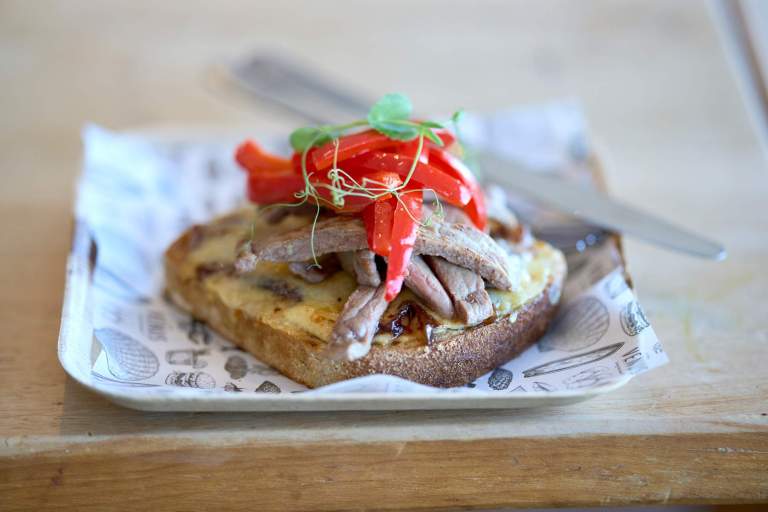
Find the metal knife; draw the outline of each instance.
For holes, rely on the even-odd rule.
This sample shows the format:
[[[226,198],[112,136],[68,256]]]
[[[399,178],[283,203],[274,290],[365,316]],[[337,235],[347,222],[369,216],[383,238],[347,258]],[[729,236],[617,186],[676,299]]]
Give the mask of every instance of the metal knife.
[[[723,246],[640,210],[618,202],[594,189],[582,187],[560,179],[522,170],[490,153],[483,153],[478,157],[488,169],[493,169],[493,180],[503,186],[521,193],[553,208],[602,228],[628,234],[663,247],[710,259],[721,260],[727,256]],[[316,123],[321,122],[328,112],[364,113],[370,102],[321,78],[311,70],[288,59],[273,55],[269,56],[257,55],[229,67],[230,75],[240,87],[263,100],[278,104]]]
[[[717,242],[709,240],[636,208],[618,202],[593,188],[583,187],[564,180],[519,169],[514,165],[491,154],[480,154],[480,159],[483,166],[489,170],[493,181],[504,187],[516,190],[544,204],[600,227],[630,235],[667,248],[714,260],[723,260],[726,256],[726,249]]]

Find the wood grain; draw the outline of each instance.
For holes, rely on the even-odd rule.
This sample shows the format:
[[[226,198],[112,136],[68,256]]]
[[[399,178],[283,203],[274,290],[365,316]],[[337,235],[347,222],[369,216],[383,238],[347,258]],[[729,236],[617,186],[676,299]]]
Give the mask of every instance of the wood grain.
[[[185,2],[2,2],[0,9],[0,170],[0,391],[0,508],[152,508],[224,504],[242,508],[259,500],[282,509],[428,508],[682,502],[713,503],[765,501],[768,382],[764,356],[768,347],[766,244],[768,181],[765,162],[703,2],[451,2],[249,2],[227,0],[190,6]],[[563,97],[581,97],[592,127],[608,151],[607,183],[615,195],[725,242],[731,257],[721,264],[693,260],[627,240],[627,257],[644,307],[671,358],[672,364],[637,379],[616,393],[579,405],[534,411],[342,413],[338,414],[151,414],[121,409],[86,391],[67,378],[55,357],[74,183],[80,160],[79,130],[89,120],[114,128],[171,122],[247,126],[255,132],[288,130],[299,122],[274,109],[223,94],[206,80],[212,62],[256,48],[277,48],[300,57],[351,87],[372,94],[398,89],[410,94],[421,111],[446,112],[459,106],[478,111]]]
[[[170,503],[174,509],[214,509],[225,502],[228,510],[290,511],[295,510],[435,510],[461,507],[539,507],[607,505],[628,505],[640,503],[739,503],[768,499],[768,440],[764,435],[735,434],[726,447],[712,435],[660,436],[613,436],[549,439],[519,438],[452,442],[352,443],[271,445],[255,444],[210,448],[168,440],[125,449],[118,442],[12,458],[0,464],[0,509],[17,510],[15,503],[41,510],[62,502],[78,510],[145,510],[150,503]],[[597,456],[584,457],[590,451]]]

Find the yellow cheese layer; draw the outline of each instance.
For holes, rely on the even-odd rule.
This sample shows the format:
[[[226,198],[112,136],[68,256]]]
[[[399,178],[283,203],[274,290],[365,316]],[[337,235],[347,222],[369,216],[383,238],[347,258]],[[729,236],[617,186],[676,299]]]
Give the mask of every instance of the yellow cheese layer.
[[[228,306],[293,335],[309,335],[322,344],[328,339],[345,302],[356,286],[355,279],[344,271],[339,271],[320,283],[312,284],[291,273],[286,263],[260,262],[252,273],[238,277],[229,272],[215,272],[205,276],[202,281],[206,292],[219,299]],[[297,217],[289,217],[279,224],[267,226],[248,212],[242,212],[235,221],[231,216],[225,225],[217,220],[204,229],[206,233],[198,246],[192,250],[181,271],[185,279],[198,279],[199,266],[226,265],[234,261],[237,246],[246,239],[297,227],[306,221]],[[513,291],[488,290],[498,318],[508,316],[514,321],[514,312],[527,302],[540,294],[545,288],[552,270],[563,256],[543,242],[536,242],[530,252],[518,257],[516,262],[518,287]],[[410,291],[404,290],[390,305],[384,317],[393,317],[404,303],[417,303],[433,318],[435,336],[468,328],[455,320],[441,318],[435,313],[426,309]],[[396,338],[397,345],[417,345],[426,343],[426,334],[422,328],[413,332],[405,332]],[[391,333],[381,333],[374,338],[374,343],[385,344],[393,342]]]

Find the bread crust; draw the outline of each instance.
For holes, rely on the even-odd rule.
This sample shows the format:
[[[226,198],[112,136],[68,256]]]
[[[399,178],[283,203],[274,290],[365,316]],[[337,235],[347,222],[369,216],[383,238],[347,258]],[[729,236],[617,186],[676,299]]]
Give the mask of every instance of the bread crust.
[[[241,310],[232,308],[208,292],[200,280],[182,276],[179,270],[196,240],[194,230],[189,230],[170,246],[165,257],[166,284],[169,298],[177,305],[208,325],[238,346],[292,379],[313,388],[352,378],[373,374],[389,374],[430,386],[451,387],[467,384],[516,356],[533,344],[545,333],[555,314],[566,271],[564,259],[553,269],[543,292],[523,305],[513,314],[498,318],[492,323],[472,327],[427,346],[407,347],[374,345],[369,354],[358,361],[335,361],[324,356],[325,343],[310,335],[289,334],[264,323]]]

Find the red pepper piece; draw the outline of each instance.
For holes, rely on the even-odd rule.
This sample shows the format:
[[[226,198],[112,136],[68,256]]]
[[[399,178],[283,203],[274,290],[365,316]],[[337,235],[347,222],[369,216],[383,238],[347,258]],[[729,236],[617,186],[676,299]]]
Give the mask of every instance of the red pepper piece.
[[[478,229],[485,229],[487,222],[487,213],[484,196],[481,188],[473,174],[462,161],[443,148],[430,147],[430,164],[459,180],[469,189],[472,199],[465,207],[465,211]]]
[[[315,167],[313,157],[317,150],[317,148],[313,148],[308,151],[306,162],[306,166],[308,174],[312,174],[317,172],[317,168]],[[302,173],[302,167],[301,163],[302,159],[302,152],[294,152],[291,158],[291,163],[294,171],[300,174]]]
[[[339,138],[338,145],[338,151],[332,141],[327,143],[316,149],[312,156],[314,167],[321,170],[333,166],[334,154],[339,162],[358,155],[364,152],[379,149],[397,147],[401,142],[390,138],[374,130],[367,130],[362,132],[346,136]]]
[[[291,170],[287,172],[277,172],[263,173],[250,172],[248,177],[247,190],[249,200],[258,204],[270,204],[280,202],[294,202],[297,200],[294,194],[304,189],[304,181],[302,176],[296,174]]]
[[[388,259],[385,287],[385,300],[392,301],[400,292],[416,239],[422,211],[423,193],[419,191],[406,191],[400,195],[393,217],[390,253]]]
[[[390,252],[391,236],[393,216],[395,208],[396,201],[393,197],[392,199],[374,202],[363,210],[363,218],[368,237],[368,244],[370,249],[375,253],[381,256],[388,256]]]
[[[417,154],[419,140],[417,139],[403,143],[398,152],[401,155],[413,158]],[[428,145],[429,141],[425,139],[419,154],[419,162],[423,164],[429,164],[429,147]]]
[[[462,207],[470,202],[472,198],[471,190],[460,180],[433,166],[419,163],[416,168],[411,179],[422,184],[427,189],[431,189],[439,196],[451,204]],[[344,168],[355,175],[371,171],[385,171],[397,173],[403,180],[407,177],[413,164],[413,157],[394,153],[388,153],[381,151],[373,151],[345,162]]]
[[[235,155],[236,161],[245,169],[250,172],[275,172],[284,171],[291,168],[291,161],[287,159],[271,154],[263,150],[257,143],[252,140],[245,140],[237,149]]]

